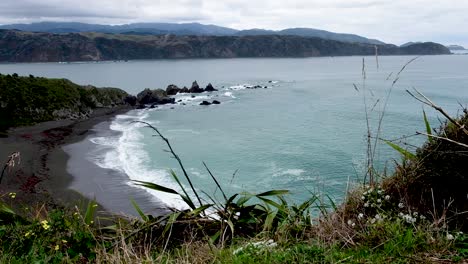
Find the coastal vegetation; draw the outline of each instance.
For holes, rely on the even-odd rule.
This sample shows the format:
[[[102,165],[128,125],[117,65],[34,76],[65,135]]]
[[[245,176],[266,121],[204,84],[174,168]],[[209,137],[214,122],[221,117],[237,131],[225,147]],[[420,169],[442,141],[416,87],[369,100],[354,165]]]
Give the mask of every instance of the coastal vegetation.
[[[434,130],[423,113],[421,120],[427,129],[421,136],[427,137],[427,142],[414,153],[390,141],[385,141],[401,154],[401,161],[396,161],[396,171],[389,175],[375,170],[370,154],[366,176],[360,184],[349,190],[343,203],[338,205],[326,194],[316,193],[298,205],[288,200],[288,190],[262,190],[256,193],[227,193],[206,164],[205,168],[219,191],[219,198],[203,193],[203,187],[194,185],[185,169],[184,164],[167,138],[155,127],[148,123],[144,123],[162,142],[179,164],[182,175],[171,172],[181,191],[149,182],[134,182],[145,187],[179,196],[188,205],[185,210],[172,209],[170,213],[161,216],[149,215],[142,211],[136,202],[132,202],[139,219],[122,216],[104,216],[97,211],[98,206],[95,201],[66,208],[46,201],[34,205],[18,202],[19,193],[0,189],[0,262],[5,263],[153,263],[368,263],[461,262],[468,258],[468,239],[467,230],[465,177],[467,173],[464,162],[468,145],[468,113],[466,109],[460,117],[452,117],[420,92],[408,92],[419,101],[439,111],[447,120]],[[79,90],[84,88],[64,80],[52,80],[30,76],[2,75],[4,87],[24,87],[28,85],[51,87],[39,103],[43,106],[48,99],[56,109],[85,101],[97,108],[96,102],[116,102],[94,94],[96,100],[86,92],[82,98]],[[20,89],[18,103],[37,104],[24,89]],[[19,154],[10,156],[4,167],[8,169],[19,164]],[[164,93],[147,90],[140,99],[148,95]],[[61,95],[69,93],[74,96],[72,101]],[[124,100],[124,94],[117,93],[118,100]]]
[[[30,125],[40,122],[49,121],[59,119],[78,119],[89,116],[97,108],[108,108],[126,104],[125,100],[128,95],[125,91],[117,88],[97,88],[93,86],[82,86],[75,84],[68,80],[64,79],[52,79],[37,77],[31,75],[27,77],[19,76],[17,74],[7,75],[0,74],[0,132],[10,127]]]
[[[9,62],[62,62],[116,60],[162,59],[181,58],[231,58],[254,57],[306,57],[331,56],[373,55],[377,54],[382,55],[429,55],[450,54],[451,52],[443,45],[431,42],[417,43],[403,47],[390,44],[374,44],[354,42],[344,42],[325,38],[291,35],[256,35],[234,36],[221,36],[205,35],[201,36],[153,35],[109,34],[94,32],[59,34],[35,32],[26,32],[15,30],[0,30],[0,61]]]

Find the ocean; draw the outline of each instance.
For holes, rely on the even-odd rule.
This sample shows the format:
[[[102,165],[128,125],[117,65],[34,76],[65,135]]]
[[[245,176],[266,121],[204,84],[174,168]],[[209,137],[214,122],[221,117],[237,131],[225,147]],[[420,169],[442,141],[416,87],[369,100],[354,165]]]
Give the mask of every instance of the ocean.
[[[204,167],[204,161],[227,193],[244,192],[260,192],[276,189],[286,189],[292,193],[286,198],[294,202],[300,202],[317,193],[329,195],[338,202],[342,200],[351,183],[362,182],[366,160],[366,105],[368,110],[372,136],[390,140],[406,137],[404,147],[413,152],[424,143],[426,137],[415,135],[416,131],[424,132],[423,109],[425,110],[433,127],[438,128],[444,119],[441,115],[412,98],[406,91],[416,88],[455,117],[468,103],[468,56],[421,56],[401,70],[414,56],[357,57],[216,59],[131,61],[127,62],[0,64],[0,73],[11,73],[68,79],[79,84],[90,84],[102,87],[119,87],[134,95],[145,88],[165,88],[170,84],[189,87],[195,80],[203,87],[210,83],[220,91],[209,93],[176,95],[177,104],[161,106],[154,109],[132,110],[96,127],[93,133],[80,142],[63,147],[70,156],[67,167],[74,177],[71,187],[100,202],[109,210],[132,213],[130,198],[142,203],[148,208],[164,205],[180,208],[186,207],[176,196],[146,189],[135,185],[133,180],[149,181],[177,190],[181,190],[170,174],[170,169],[174,170],[188,187],[175,159],[166,151],[168,146],[151,129],[131,121],[143,121],[153,124],[168,139],[183,162],[197,190],[217,199],[221,199],[220,192]],[[391,172],[395,160],[400,160],[399,154],[379,139],[374,163],[379,170]],[[222,104],[206,106],[199,105],[202,100],[218,100]],[[380,135],[376,134],[379,118],[385,109]],[[83,173],[99,175],[95,177],[82,177]],[[142,197],[131,193],[145,193]],[[255,86],[262,88],[248,89]]]

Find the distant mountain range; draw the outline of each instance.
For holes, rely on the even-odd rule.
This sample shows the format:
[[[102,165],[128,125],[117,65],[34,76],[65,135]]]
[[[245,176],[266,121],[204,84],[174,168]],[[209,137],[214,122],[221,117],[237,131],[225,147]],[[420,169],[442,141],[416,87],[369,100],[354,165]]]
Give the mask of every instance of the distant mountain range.
[[[314,37],[308,37],[293,35],[234,35],[224,36],[202,35],[145,35],[86,32],[61,34],[41,32],[29,32],[14,30],[0,30],[0,61],[13,62],[60,62],[83,61],[156,59],[191,58],[227,58],[250,57],[304,57],[329,56],[374,55],[377,47],[378,55],[423,55],[450,54],[449,50],[443,45],[431,42],[419,43],[402,47],[389,44],[378,45],[366,43],[352,43]]]
[[[375,39],[370,39],[357,35],[352,34],[336,33],[323,30],[308,28],[293,28],[277,31],[260,29],[240,30],[212,25],[205,25],[198,23],[185,23],[181,24],[173,23],[137,23],[122,25],[107,25],[91,24],[72,22],[39,22],[41,23],[0,25],[0,29],[14,29],[23,31],[57,33],[69,33],[92,32],[120,34],[141,35],[159,35],[172,34],[182,36],[194,35],[199,36],[240,36],[263,35],[286,35],[308,37],[316,37],[324,39],[353,43],[360,43],[382,45],[386,43]]]

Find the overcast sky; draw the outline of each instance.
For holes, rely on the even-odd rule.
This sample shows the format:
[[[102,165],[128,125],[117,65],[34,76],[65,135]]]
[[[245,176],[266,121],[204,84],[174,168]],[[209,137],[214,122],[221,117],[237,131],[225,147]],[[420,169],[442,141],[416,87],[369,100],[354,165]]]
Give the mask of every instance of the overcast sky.
[[[324,0],[290,0],[286,1],[274,0],[72,0],[0,0],[0,24],[25,23],[44,21],[70,21],[107,24],[122,24],[136,22],[199,22],[205,24],[213,24],[240,29],[260,28],[271,29],[281,29],[293,27],[308,27],[346,33],[353,33],[395,44],[400,44],[410,41],[433,41],[445,44],[462,44],[468,47],[468,1],[464,0]]]

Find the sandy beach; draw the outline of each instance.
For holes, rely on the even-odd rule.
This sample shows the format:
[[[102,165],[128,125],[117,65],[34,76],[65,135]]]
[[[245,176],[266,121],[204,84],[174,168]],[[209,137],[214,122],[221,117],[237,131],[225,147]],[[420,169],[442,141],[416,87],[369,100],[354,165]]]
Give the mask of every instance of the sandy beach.
[[[90,162],[86,162],[84,158],[67,169],[67,165],[70,158],[70,151],[65,152],[63,148],[84,140],[93,133],[93,129],[97,124],[102,129],[108,129],[109,123],[115,115],[129,111],[129,107],[108,109],[97,109],[91,117],[85,120],[63,120],[46,122],[27,127],[20,127],[9,130],[8,137],[0,139],[0,160],[3,166],[8,159],[8,156],[15,152],[20,152],[20,160],[16,162],[15,167],[7,169],[0,185],[0,195],[6,195],[11,192],[16,193],[15,204],[19,205],[40,206],[44,204],[54,206],[58,205],[67,207],[86,204],[89,199],[96,199],[100,205],[100,210],[115,213],[136,214],[131,208],[130,197],[136,200],[145,210],[150,212],[159,211],[149,195],[128,186],[122,183],[125,175],[115,175],[119,173],[100,168]],[[112,191],[108,192],[104,190],[93,179],[103,182],[109,182],[109,179],[113,179]],[[71,151],[76,151],[72,146]]]

